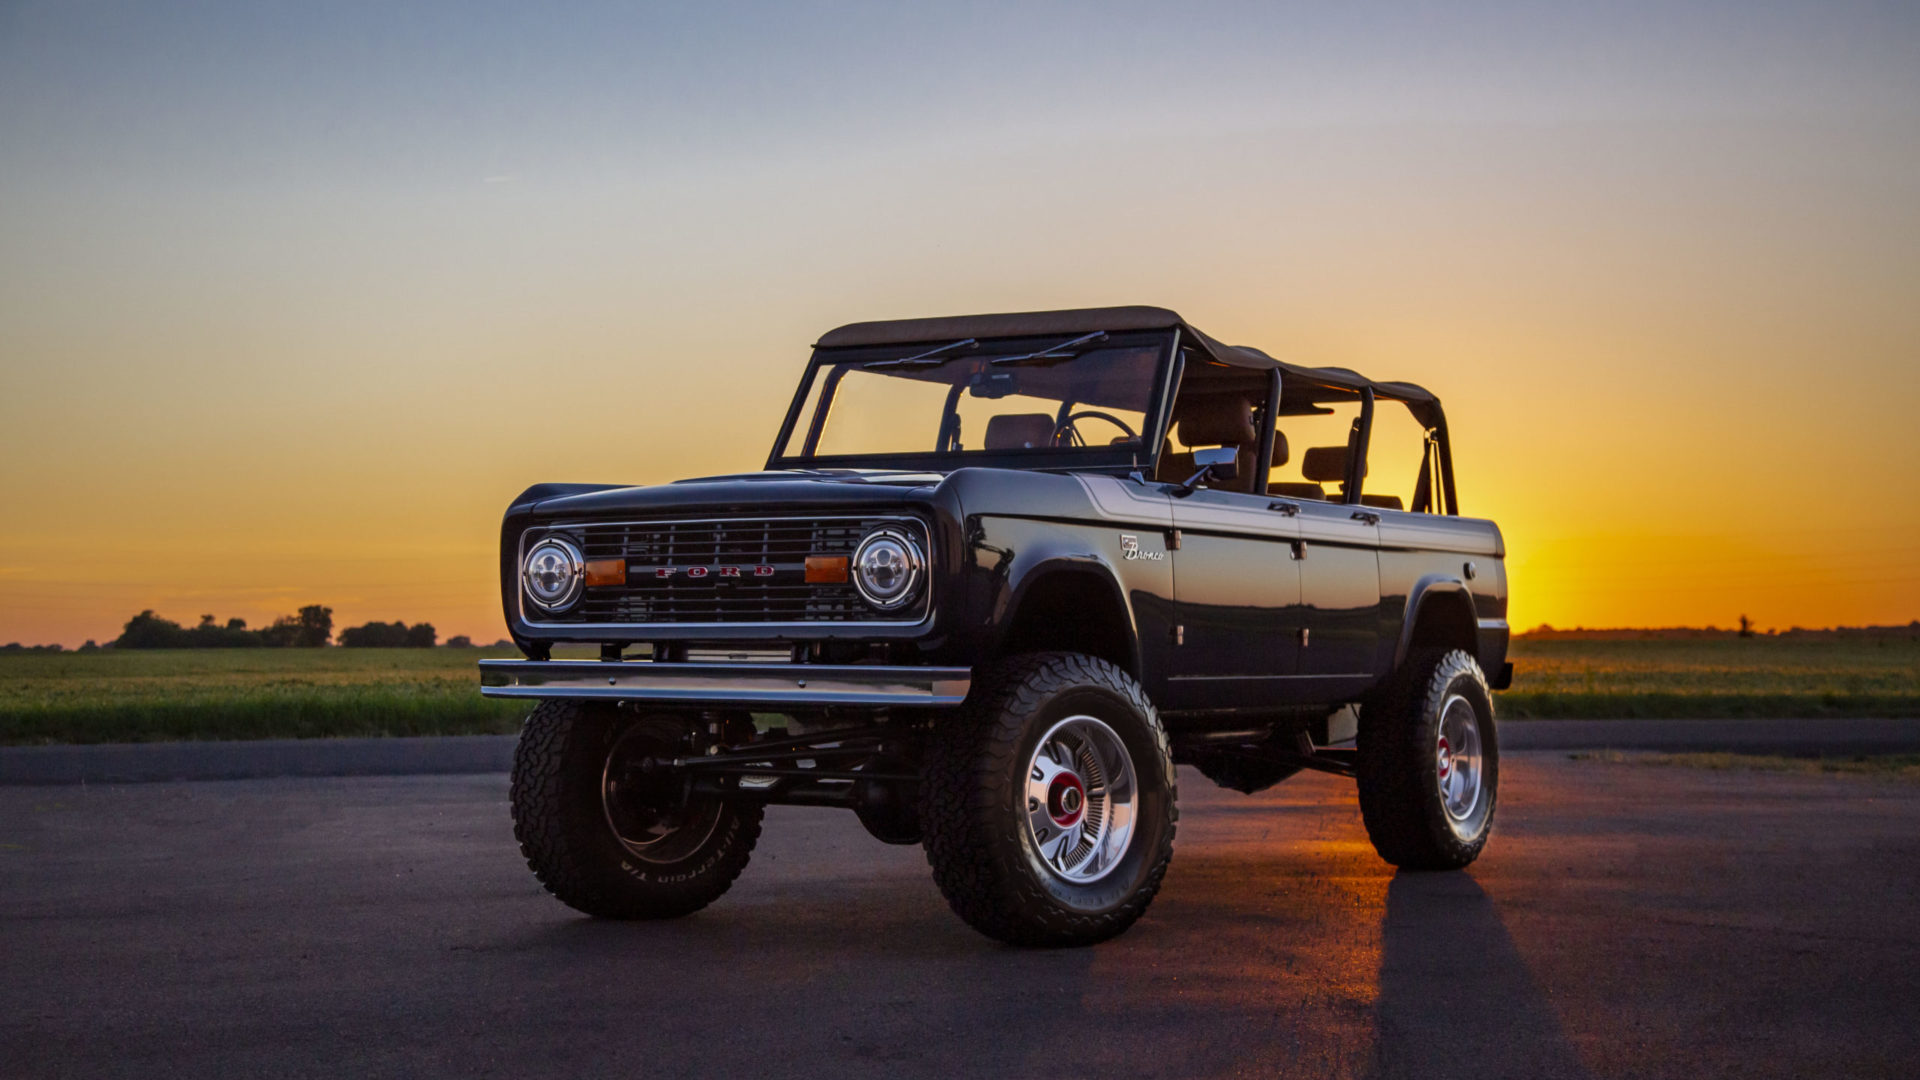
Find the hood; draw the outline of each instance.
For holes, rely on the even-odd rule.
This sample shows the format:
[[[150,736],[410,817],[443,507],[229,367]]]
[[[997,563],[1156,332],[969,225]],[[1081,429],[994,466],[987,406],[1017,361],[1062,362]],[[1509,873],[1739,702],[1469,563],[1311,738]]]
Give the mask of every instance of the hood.
[[[786,470],[722,475],[651,486],[547,485],[527,490],[515,504],[542,517],[604,517],[611,514],[677,512],[708,514],[753,513],[776,507],[884,507],[925,502],[945,477],[936,473],[869,470]]]

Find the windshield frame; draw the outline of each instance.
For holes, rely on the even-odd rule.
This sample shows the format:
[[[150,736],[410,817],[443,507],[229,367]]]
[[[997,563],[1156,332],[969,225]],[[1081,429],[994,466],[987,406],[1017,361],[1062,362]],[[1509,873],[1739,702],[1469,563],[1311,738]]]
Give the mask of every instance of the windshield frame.
[[[1080,351],[1126,346],[1154,345],[1159,350],[1139,450],[1104,446],[1027,448],[1002,450],[922,451],[888,453],[784,455],[798,426],[813,419],[804,415],[816,381],[835,366],[908,358],[948,343],[936,341],[876,346],[816,347],[789,407],[765,467],[770,471],[804,469],[871,469],[945,473],[959,468],[986,467],[1045,471],[1052,470],[1094,471],[1123,475],[1138,469],[1151,476],[1164,440],[1166,406],[1171,397],[1174,361],[1179,349],[1179,330],[1114,331],[1103,341],[1087,343]],[[1014,355],[1058,347],[1064,342],[1061,334],[980,339],[977,351]],[[974,349],[954,353],[957,360],[975,354]]]

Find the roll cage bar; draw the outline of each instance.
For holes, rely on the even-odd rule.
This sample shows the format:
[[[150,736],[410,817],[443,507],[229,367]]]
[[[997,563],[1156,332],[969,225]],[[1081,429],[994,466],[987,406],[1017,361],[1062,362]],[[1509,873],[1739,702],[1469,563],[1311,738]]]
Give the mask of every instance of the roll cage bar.
[[[1302,393],[1311,401],[1316,391],[1357,398],[1362,409],[1350,432],[1342,502],[1357,505],[1362,497],[1376,401],[1403,403],[1425,431],[1425,457],[1409,510],[1449,515],[1459,515],[1447,422],[1439,398],[1413,383],[1373,381],[1347,368],[1303,366],[1280,361],[1257,349],[1224,345],[1196,329],[1171,310],[1151,307],[1122,307],[849,324],[823,335],[784,419],[767,464],[769,470],[798,467],[899,468],[943,472],[962,465],[971,466],[1151,474],[1159,462],[1192,349],[1223,365],[1269,372],[1257,436],[1258,463],[1270,463],[1282,405]],[[1149,406],[1138,449],[1121,455],[1102,448],[1075,449],[1064,460],[1059,448],[969,453],[963,461],[948,452],[957,391],[948,395],[936,452],[860,455],[818,462],[814,455],[846,367],[835,355],[857,347],[888,345],[938,346],[945,342],[1137,331],[1170,330],[1167,354]],[[783,456],[819,371],[832,363],[798,457]],[[1266,468],[1256,467],[1244,481],[1249,493],[1264,494]],[[1075,402],[1063,401],[1056,420],[1067,416]]]

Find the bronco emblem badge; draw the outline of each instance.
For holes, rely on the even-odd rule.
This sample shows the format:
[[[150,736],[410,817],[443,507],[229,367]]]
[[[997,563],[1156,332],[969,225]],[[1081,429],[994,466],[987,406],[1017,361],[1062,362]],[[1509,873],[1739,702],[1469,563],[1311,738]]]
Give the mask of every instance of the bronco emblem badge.
[[[1157,561],[1164,559],[1165,551],[1156,552],[1141,551],[1138,538],[1135,534],[1120,534],[1120,547],[1124,561],[1136,561],[1140,560]]]

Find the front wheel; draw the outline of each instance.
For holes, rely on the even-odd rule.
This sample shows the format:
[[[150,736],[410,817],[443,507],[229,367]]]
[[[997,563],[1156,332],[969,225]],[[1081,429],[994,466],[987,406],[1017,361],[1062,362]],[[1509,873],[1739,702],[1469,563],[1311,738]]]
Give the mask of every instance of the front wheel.
[[[639,717],[611,706],[553,700],[542,702],[528,717],[515,754],[510,795],[515,835],[532,870],[546,888],[569,906],[593,916],[624,919],[671,918],[695,912],[723,894],[745,866],[761,829],[762,807],[688,795],[680,777],[659,770],[656,759],[676,757],[687,723],[673,716]]]
[[[1498,785],[1498,754],[1490,689],[1476,660],[1463,650],[1426,649],[1415,651],[1360,713],[1356,760],[1358,798],[1367,830],[1378,854],[1392,865],[1413,870],[1457,870],[1473,862],[1485,847],[1492,825]]]
[[[987,936],[1018,945],[1085,945],[1110,938],[1129,927],[1148,907],[1170,862],[1177,815],[1175,773],[1168,740],[1154,709],[1133,679],[1107,661],[1068,652],[1018,656],[984,675],[963,711],[937,724],[928,745],[921,788],[925,847],[936,881],[957,915]]]

